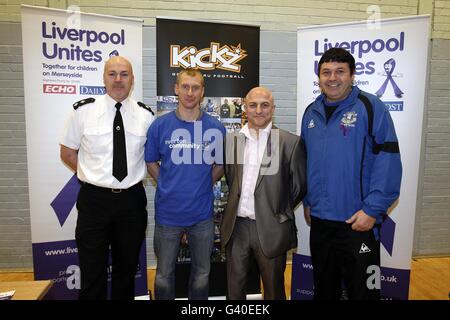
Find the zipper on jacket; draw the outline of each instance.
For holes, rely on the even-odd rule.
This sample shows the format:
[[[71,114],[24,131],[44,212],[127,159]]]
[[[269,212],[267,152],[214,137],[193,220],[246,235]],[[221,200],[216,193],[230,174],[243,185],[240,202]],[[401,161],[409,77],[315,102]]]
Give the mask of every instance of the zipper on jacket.
[[[361,200],[362,202],[364,198],[363,193],[363,165],[365,156],[366,142],[367,136],[365,136],[363,142],[363,146],[361,158],[360,169],[360,192]]]

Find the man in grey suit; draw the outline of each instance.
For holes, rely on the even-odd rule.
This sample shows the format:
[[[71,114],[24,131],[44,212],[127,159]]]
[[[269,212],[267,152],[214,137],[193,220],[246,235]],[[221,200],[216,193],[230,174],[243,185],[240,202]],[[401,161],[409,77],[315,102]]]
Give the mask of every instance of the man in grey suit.
[[[305,158],[304,145],[299,137],[272,125],[272,118],[275,108],[272,92],[265,87],[257,87],[250,90],[245,99],[245,107],[248,123],[238,132],[226,136],[225,173],[229,189],[228,203],[223,216],[221,227],[221,239],[226,251],[227,265],[227,283],[228,287],[227,298],[233,300],[246,298],[246,288],[247,280],[252,264],[256,261],[261,274],[264,290],[264,299],[286,299],[284,281],[287,251],[297,245],[297,233],[294,216],[294,208],[299,204],[306,192]]]

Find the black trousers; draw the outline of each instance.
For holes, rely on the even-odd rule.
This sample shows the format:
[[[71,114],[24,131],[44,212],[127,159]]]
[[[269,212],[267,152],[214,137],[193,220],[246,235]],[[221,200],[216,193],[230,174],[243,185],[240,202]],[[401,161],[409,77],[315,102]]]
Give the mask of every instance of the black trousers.
[[[266,257],[262,251],[258,237],[256,226],[256,221],[248,219],[237,217],[232,235],[226,247],[227,275],[227,300],[246,300],[247,283],[252,266],[254,261],[256,261],[260,272],[263,284],[265,300],[286,300],[284,281],[284,274],[286,266],[286,254],[271,258]]]
[[[344,222],[329,221],[311,217],[310,245],[314,279],[314,300],[339,300],[342,295],[342,287],[346,288],[349,300],[380,300],[380,241],[375,239],[373,230],[362,232],[352,230],[351,225]]]
[[[130,300],[134,299],[134,290],[135,276],[138,265],[140,248],[145,237],[145,232],[147,225],[147,213],[146,208],[147,200],[144,188],[141,183],[119,193],[113,193],[111,189],[102,188],[82,183],[77,201],[78,217],[75,235],[77,244],[80,268],[81,286],[79,298],[83,300],[107,299],[108,257],[110,248],[112,265],[111,276],[111,299],[125,299]]]

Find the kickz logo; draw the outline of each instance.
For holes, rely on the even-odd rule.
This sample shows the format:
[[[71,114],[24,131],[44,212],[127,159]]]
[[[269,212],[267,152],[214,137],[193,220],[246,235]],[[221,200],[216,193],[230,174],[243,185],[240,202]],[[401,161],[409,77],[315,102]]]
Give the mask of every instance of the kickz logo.
[[[227,46],[229,45],[220,46],[220,43],[211,42],[210,47],[198,50],[195,46],[184,47],[181,50],[179,45],[170,45],[170,52],[171,56],[170,61],[170,67],[197,68],[204,70],[209,70],[220,69],[239,73],[242,66],[236,63],[243,59],[247,56],[247,55],[245,50],[241,48],[241,44],[234,46]]]

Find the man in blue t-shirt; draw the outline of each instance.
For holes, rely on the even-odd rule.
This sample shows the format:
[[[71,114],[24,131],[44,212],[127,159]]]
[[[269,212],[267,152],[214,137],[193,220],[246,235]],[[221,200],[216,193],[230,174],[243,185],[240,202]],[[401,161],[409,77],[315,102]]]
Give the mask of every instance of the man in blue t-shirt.
[[[175,267],[181,236],[187,234],[191,257],[191,266],[188,295],[188,299],[208,299],[209,289],[210,257],[213,249],[214,233],[213,210],[213,185],[223,174],[223,138],[226,130],[219,121],[201,110],[200,105],[204,95],[204,79],[200,71],[193,69],[185,69],[178,74],[174,90],[179,100],[177,109],[156,119],[148,130],[145,151],[145,159],[149,174],[156,180],[154,249],[157,259],[157,269],[155,283],[155,298],[167,300],[175,298]]]

